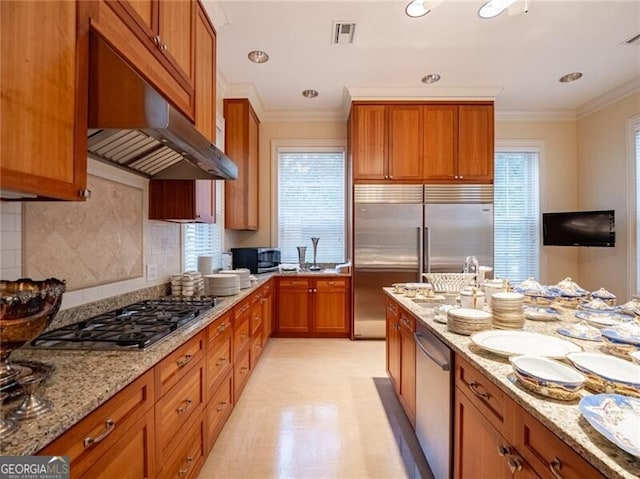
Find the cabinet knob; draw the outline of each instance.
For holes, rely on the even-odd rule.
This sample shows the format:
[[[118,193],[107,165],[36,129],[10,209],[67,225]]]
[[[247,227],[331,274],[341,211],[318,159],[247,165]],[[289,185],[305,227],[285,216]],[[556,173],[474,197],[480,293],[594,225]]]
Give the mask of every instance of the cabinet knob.
[[[457,174],[456,176],[455,174],[454,179],[458,179],[459,178]]]
[[[463,179],[465,178],[461,175],[460,174],[459,179]]]
[[[164,51],[168,50],[168,48],[166,44],[162,44],[160,48],[163,50],[166,50]]]
[[[157,46],[160,46],[160,37],[161,36],[157,35],[152,38],[153,43]]]

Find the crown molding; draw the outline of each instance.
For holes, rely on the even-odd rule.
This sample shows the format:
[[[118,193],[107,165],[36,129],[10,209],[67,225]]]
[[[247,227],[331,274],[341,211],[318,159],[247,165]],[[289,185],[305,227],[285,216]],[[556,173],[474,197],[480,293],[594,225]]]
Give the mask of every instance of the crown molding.
[[[498,121],[575,121],[577,117],[575,111],[571,110],[545,111],[527,111],[505,110],[499,110],[495,109],[495,120]]]
[[[310,122],[331,121],[335,122],[342,121],[346,121],[345,115],[340,111],[333,110],[317,111],[282,110],[272,110],[264,113],[264,117],[260,117],[262,121],[270,121],[274,122],[281,121],[285,122],[290,121]]]
[[[207,13],[214,27],[217,32],[223,26],[230,23],[227,15],[221,2],[217,1],[207,1],[202,2]]]
[[[234,84],[227,84],[223,97],[226,98],[247,98],[250,102],[256,114],[261,121],[265,119],[268,115],[260,96],[254,84],[252,83],[236,83]]]
[[[640,77],[636,77],[630,81],[625,83],[586,103],[577,109],[577,119],[581,119],[626,97],[639,91],[640,91]]]
[[[347,93],[351,101],[387,100],[390,101],[445,101],[449,100],[458,101],[467,101],[471,100],[486,101],[493,101],[501,91],[503,89],[496,87],[480,87],[476,88],[456,87],[442,87],[426,86],[419,88],[360,88],[346,87]]]

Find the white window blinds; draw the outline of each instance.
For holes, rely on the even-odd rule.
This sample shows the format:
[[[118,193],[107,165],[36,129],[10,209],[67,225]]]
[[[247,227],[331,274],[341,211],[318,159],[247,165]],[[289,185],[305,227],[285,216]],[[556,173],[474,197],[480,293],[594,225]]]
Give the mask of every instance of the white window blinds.
[[[213,255],[213,270],[220,269],[220,257],[222,249],[222,228],[220,222],[213,224],[187,223],[182,225],[183,263],[183,271],[197,271],[198,256],[203,255]],[[216,218],[222,218],[222,182],[218,182],[216,186]]]
[[[282,262],[298,263],[297,246],[307,246],[306,261],[312,263],[313,257],[311,237],[319,237],[317,256],[317,263],[339,263],[345,260],[345,196],[346,188],[344,151],[303,151],[278,148],[278,245],[281,251]]]
[[[539,278],[540,229],[539,192],[539,156],[538,152],[497,151],[495,156],[494,179],[494,276],[508,279],[514,284],[525,280],[529,277]]]

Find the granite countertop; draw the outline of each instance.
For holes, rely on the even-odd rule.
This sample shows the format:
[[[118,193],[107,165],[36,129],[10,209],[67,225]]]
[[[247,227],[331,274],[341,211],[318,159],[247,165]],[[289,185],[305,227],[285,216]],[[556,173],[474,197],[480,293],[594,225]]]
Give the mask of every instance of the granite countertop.
[[[640,459],[622,450],[602,436],[582,417],[576,401],[566,402],[549,399],[528,391],[511,380],[513,369],[507,359],[476,347],[471,341],[469,337],[448,331],[446,325],[434,321],[425,307],[402,295],[393,293],[391,288],[383,288],[386,294],[399,303],[423,323],[458,354],[475,366],[489,379],[538,420],[609,478],[640,478]],[[562,322],[573,321],[573,310],[563,310],[563,321],[525,321],[525,330],[545,334],[572,341],[588,351],[599,351],[602,343],[569,338],[558,334],[556,330]],[[591,393],[583,390],[583,396]]]
[[[54,409],[40,417],[20,424],[20,429],[0,442],[0,455],[32,455],[51,442],[156,364],[174,350],[206,328],[219,317],[251,294],[274,275],[267,274],[258,276],[257,284],[235,296],[219,298],[216,306],[200,316],[186,327],[177,331],[145,350],[133,351],[90,351],[23,348],[12,352],[11,361],[37,361],[56,367],[40,392],[41,396],[52,401]],[[2,414],[8,412],[9,408],[18,405],[13,402],[2,406]]]

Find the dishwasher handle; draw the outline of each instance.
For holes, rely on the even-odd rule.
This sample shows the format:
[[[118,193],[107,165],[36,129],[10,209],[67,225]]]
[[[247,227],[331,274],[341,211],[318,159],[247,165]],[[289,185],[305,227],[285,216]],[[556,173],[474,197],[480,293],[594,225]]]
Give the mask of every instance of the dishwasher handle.
[[[435,363],[444,371],[450,371],[451,367],[450,362],[446,358],[438,357],[432,352],[425,348],[421,340],[424,336],[414,332],[414,338],[416,344],[425,355]]]

